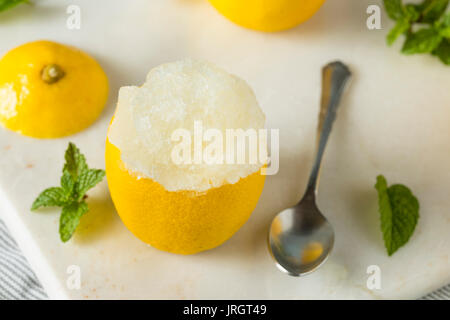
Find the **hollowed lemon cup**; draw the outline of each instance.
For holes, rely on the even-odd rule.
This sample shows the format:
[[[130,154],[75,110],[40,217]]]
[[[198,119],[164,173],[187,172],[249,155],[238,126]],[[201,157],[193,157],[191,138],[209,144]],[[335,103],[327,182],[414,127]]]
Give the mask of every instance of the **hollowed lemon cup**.
[[[265,176],[258,171],[240,180],[234,184],[228,184],[202,192],[184,191],[171,192],[166,190],[162,185],[148,178],[140,178],[127,170],[120,156],[120,150],[107,140],[105,154],[107,179],[112,199],[119,215],[126,227],[138,238],[156,248],[161,250],[179,254],[192,254],[217,247],[223,243],[239,230],[248,219],[255,208],[264,186]]]

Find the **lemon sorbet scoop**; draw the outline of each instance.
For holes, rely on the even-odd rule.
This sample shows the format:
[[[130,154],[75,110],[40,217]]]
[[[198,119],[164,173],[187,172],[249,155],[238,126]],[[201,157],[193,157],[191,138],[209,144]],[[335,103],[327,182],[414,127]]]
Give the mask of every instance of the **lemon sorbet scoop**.
[[[24,44],[8,52],[0,61],[0,124],[9,129],[27,136],[38,138],[56,138],[69,135],[80,131],[92,124],[98,117],[103,109],[107,100],[108,92],[108,80],[100,65],[90,56],[76,48],[49,41],[37,41]]]
[[[263,189],[265,178],[261,171],[265,161],[239,163],[179,163],[173,160],[172,152],[179,141],[172,140],[172,133],[180,127],[194,133],[196,123],[201,122],[203,130],[214,129],[226,136],[226,129],[264,129],[265,117],[257,102],[253,92],[246,82],[207,62],[187,60],[162,65],[152,69],[141,87],[124,87],[120,89],[117,107],[108,131],[106,146],[106,174],[113,202],[123,222],[136,237],[158,249],[179,254],[192,254],[217,247],[228,239],[247,221],[255,207]]]

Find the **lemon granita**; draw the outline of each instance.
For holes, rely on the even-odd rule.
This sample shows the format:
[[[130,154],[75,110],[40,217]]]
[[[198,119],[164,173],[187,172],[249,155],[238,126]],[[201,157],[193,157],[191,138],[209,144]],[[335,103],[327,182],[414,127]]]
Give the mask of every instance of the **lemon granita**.
[[[173,140],[173,133],[181,128],[190,132],[195,132],[195,123],[200,121],[204,130],[213,129],[225,137],[227,129],[258,130],[264,127],[265,118],[250,87],[242,80],[207,62],[184,60],[159,66],[150,71],[144,84],[140,87],[125,87],[120,89],[117,108],[109,129],[106,147],[106,171],[112,198],[119,214],[125,225],[140,239],[159,249],[175,253],[190,254],[216,247],[228,239],[246,222],[257,203],[263,188],[265,177],[260,172],[263,165],[262,161],[239,163],[213,163],[197,162],[176,164],[173,159],[173,151],[178,142]]]

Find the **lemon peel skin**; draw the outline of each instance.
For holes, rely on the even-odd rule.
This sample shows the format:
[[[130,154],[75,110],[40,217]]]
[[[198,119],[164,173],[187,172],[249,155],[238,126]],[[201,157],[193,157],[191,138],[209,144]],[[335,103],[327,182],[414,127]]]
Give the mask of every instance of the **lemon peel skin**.
[[[78,49],[51,41],[42,40],[27,43],[11,50],[0,60],[0,124],[9,129],[27,136],[38,138],[57,138],[73,134],[87,128],[98,118],[106,103],[108,95],[108,81],[106,75],[98,63],[90,56]],[[52,65],[51,71],[58,71],[57,77],[47,79],[45,69]]]

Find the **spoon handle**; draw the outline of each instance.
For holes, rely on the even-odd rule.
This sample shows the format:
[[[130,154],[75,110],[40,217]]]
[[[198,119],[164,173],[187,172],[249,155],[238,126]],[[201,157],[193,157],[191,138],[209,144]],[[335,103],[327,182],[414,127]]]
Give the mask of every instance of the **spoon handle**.
[[[321,104],[317,132],[317,140],[316,155],[313,167],[309,179],[306,191],[305,193],[314,197],[317,193],[318,182],[323,154],[334,122],[336,117],[336,112],[339,106],[340,99],[345,88],[345,86],[351,75],[349,68],[341,62],[332,62],[322,68],[322,89]]]

